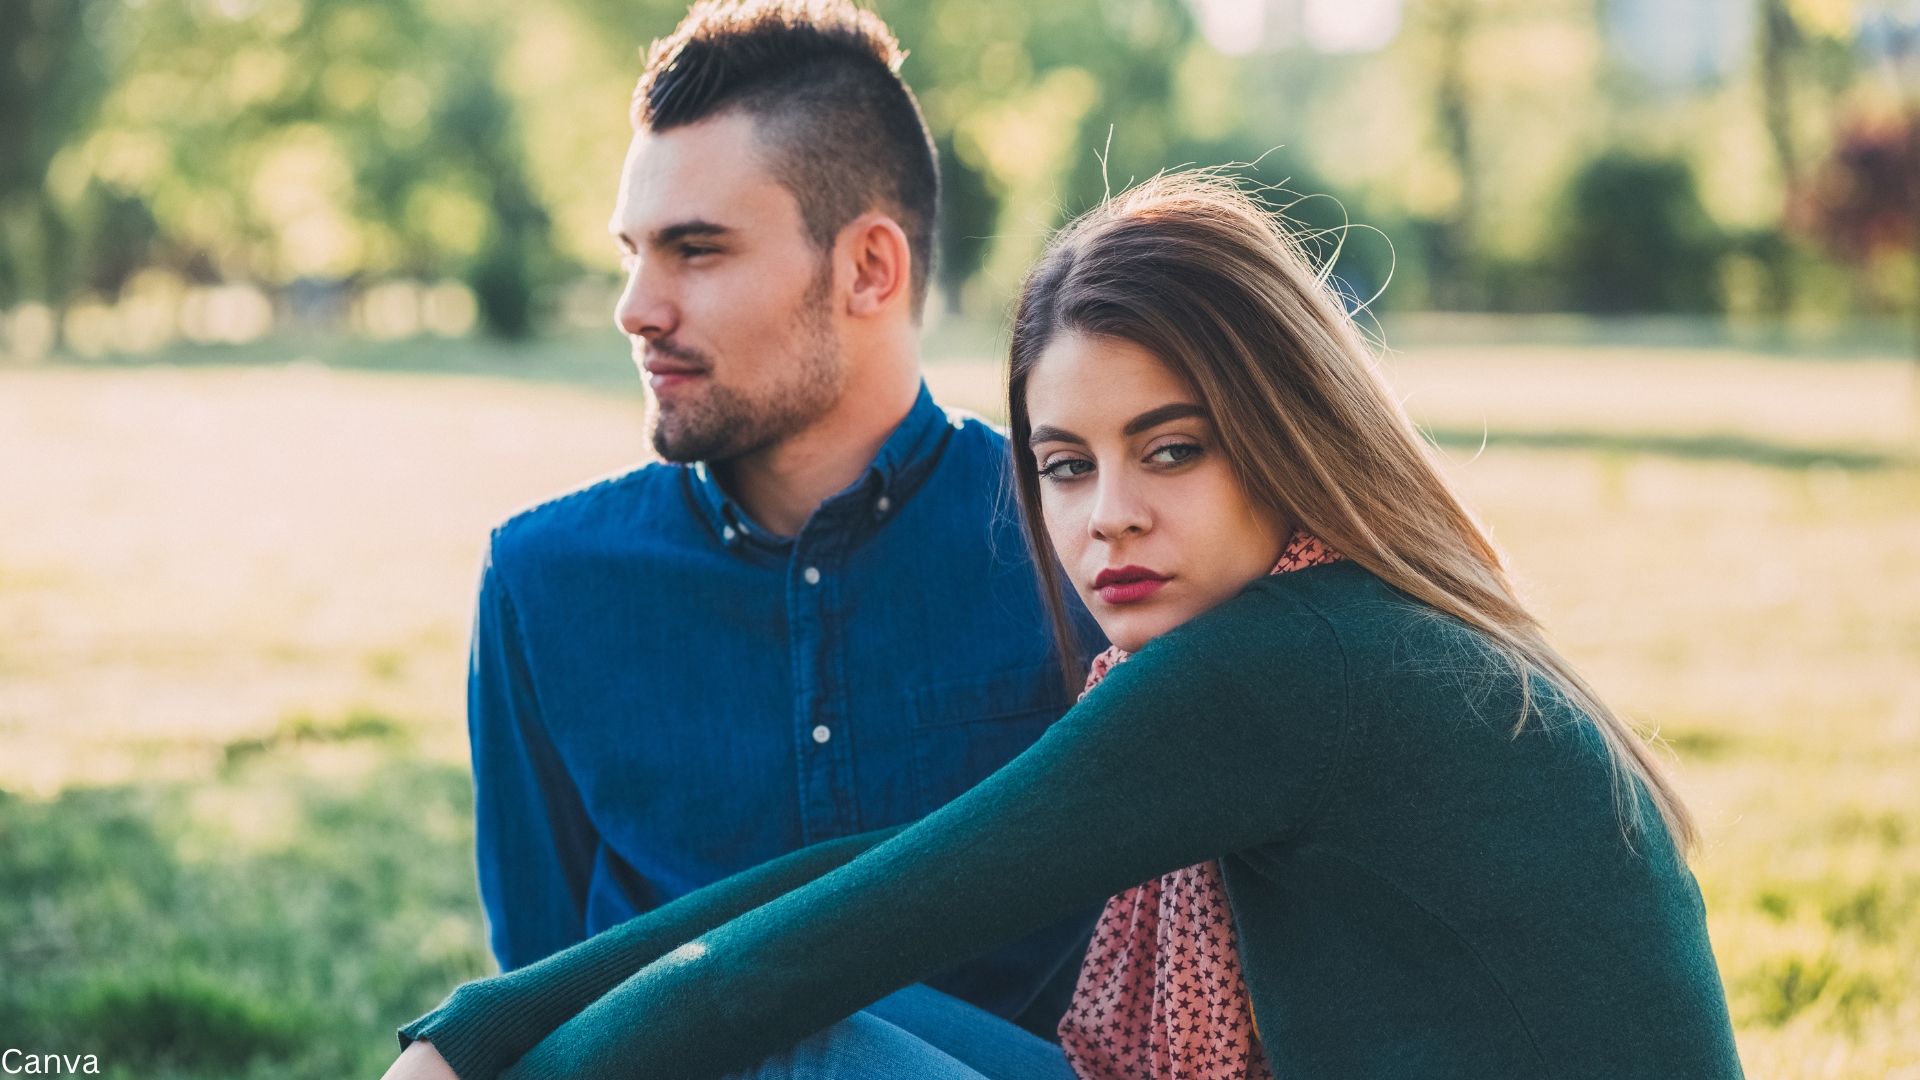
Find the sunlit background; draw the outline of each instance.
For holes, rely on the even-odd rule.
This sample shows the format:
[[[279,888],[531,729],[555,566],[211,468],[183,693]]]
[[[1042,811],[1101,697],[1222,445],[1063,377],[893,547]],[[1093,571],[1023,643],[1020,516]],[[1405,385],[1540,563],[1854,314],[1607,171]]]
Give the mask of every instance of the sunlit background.
[[[0,1048],[91,1054],[120,1077],[373,1077],[393,1050],[390,1029],[488,966],[473,883],[463,704],[466,628],[486,530],[521,506],[645,459],[644,396],[609,316],[618,279],[605,230],[641,48],[683,13],[665,0],[0,0]],[[1294,219],[1381,347],[1382,369],[1496,533],[1557,640],[1664,747],[1709,836],[1696,864],[1750,1077],[1920,1078],[1920,0],[894,0],[876,5],[912,52],[905,65],[943,154],[945,215],[924,347],[937,397],[997,416],[1005,304],[1050,230],[1109,191],[1168,167],[1236,164]]]

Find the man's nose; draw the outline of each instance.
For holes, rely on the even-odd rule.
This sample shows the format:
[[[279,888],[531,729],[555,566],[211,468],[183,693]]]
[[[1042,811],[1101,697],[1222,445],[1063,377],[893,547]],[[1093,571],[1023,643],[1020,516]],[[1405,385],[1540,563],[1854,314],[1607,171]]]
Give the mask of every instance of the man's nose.
[[[643,260],[631,270],[616,306],[615,315],[616,323],[623,332],[631,336],[653,340],[671,333],[678,317],[674,306],[647,272],[646,264]]]

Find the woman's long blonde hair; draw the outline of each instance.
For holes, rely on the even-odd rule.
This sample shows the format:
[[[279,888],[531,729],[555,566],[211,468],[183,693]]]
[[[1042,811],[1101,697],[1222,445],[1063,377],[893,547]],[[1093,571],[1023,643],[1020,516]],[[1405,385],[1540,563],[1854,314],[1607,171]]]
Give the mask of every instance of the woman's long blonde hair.
[[[1061,568],[1044,524],[1025,391],[1030,373],[1050,343],[1065,331],[1118,338],[1148,349],[1186,380],[1215,425],[1223,452],[1250,498],[1317,536],[1391,586],[1478,631],[1523,674],[1519,734],[1531,716],[1528,675],[1542,676],[1593,722],[1611,754],[1616,805],[1630,836],[1643,825],[1637,788],[1651,796],[1678,851],[1689,851],[1697,837],[1692,819],[1650,748],[1549,643],[1540,624],[1517,597],[1497,548],[1442,475],[1432,452],[1374,371],[1369,349],[1341,303],[1315,272],[1283,222],[1228,179],[1194,173],[1159,176],[1103,203],[1057,235],[1023,286],[1011,337],[1009,403],[1017,492],[1063,663],[1079,655],[1064,603]]]

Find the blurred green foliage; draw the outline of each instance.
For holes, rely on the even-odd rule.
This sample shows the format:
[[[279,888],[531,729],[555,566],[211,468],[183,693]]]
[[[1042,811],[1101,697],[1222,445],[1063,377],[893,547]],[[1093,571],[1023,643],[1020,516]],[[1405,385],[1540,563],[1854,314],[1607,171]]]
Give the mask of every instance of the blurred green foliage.
[[[1592,160],[1574,177],[1565,214],[1566,227],[1560,245],[1568,294],[1587,311],[1600,314],[1648,311],[1703,313],[1720,310],[1721,298],[1715,269],[1726,241],[1700,202],[1693,175],[1685,163],[1673,160],[1648,160],[1614,152]]]
[[[905,67],[941,147],[946,186],[939,281],[949,310],[994,319],[1050,230],[1113,190],[1169,167],[1238,163],[1309,231],[1350,293],[1388,308],[1846,315],[1888,315],[1914,304],[1912,235],[1870,247],[1829,241],[1855,221],[1899,218],[1893,204],[1833,211],[1825,192],[1863,190],[1843,132],[1912,106],[1852,48],[1851,6],[1810,0],[1755,0],[1757,31],[1734,69],[1680,86],[1647,80],[1609,36],[1607,6],[1584,0],[1405,0],[1391,42],[1371,52],[1321,54],[1278,23],[1221,52],[1203,30],[1214,7],[1300,13],[1301,4],[1227,0],[873,0],[911,53]],[[165,272],[143,295],[222,281],[256,283],[282,298],[282,310],[337,327],[348,300],[387,280],[464,283],[490,330],[517,338],[558,319],[573,283],[614,273],[604,223],[626,139],[626,103],[646,44],[685,14],[681,0],[0,0],[0,309],[34,298],[61,307],[114,304],[147,268]]]
[[[336,725],[286,724],[280,744],[232,755],[224,777],[215,783],[70,789],[45,803],[0,793],[0,1027],[7,1044],[29,1052],[93,1053],[108,1076],[338,1077],[379,1075],[394,1052],[393,1028],[434,1005],[454,985],[487,969],[472,870],[469,781],[463,768],[414,760],[392,742],[394,727],[381,717],[358,717]],[[304,767],[288,747],[312,740],[363,745],[375,763],[349,780]]]
[[[41,0],[5,0],[11,8],[73,12],[38,32],[68,53],[111,68],[111,91],[82,118],[77,75],[45,76],[29,85],[38,141],[64,122],[66,145],[39,158],[45,184],[23,174],[10,197],[37,201],[36,215],[14,210],[21,253],[44,252],[40,266],[15,258],[14,290],[55,297],[78,288],[113,297],[143,265],[168,264],[190,280],[232,279],[282,283],[303,277],[340,278],[357,273],[462,277],[474,287],[490,327],[512,337],[529,330],[534,288],[556,270],[545,211],[526,176],[515,111],[496,81],[500,27],[434,12],[415,0],[267,0],[210,4],[187,0],[157,0],[126,6],[93,0],[57,5]]]
[[[105,59],[93,40],[109,8],[103,3],[50,3],[27,0],[0,0],[0,195],[0,304],[24,295],[58,295],[72,277],[66,222],[42,191],[49,163],[67,140],[90,123],[108,79]]]

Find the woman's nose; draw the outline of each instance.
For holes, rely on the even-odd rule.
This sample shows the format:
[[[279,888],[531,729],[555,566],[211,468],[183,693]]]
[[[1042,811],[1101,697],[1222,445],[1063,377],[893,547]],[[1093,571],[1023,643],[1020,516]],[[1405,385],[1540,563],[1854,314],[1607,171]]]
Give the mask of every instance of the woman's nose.
[[[1111,479],[1103,472],[1097,483],[1095,504],[1089,520],[1090,531],[1095,538],[1111,541],[1127,536],[1141,534],[1151,529],[1151,515],[1139,492],[1124,477]]]

